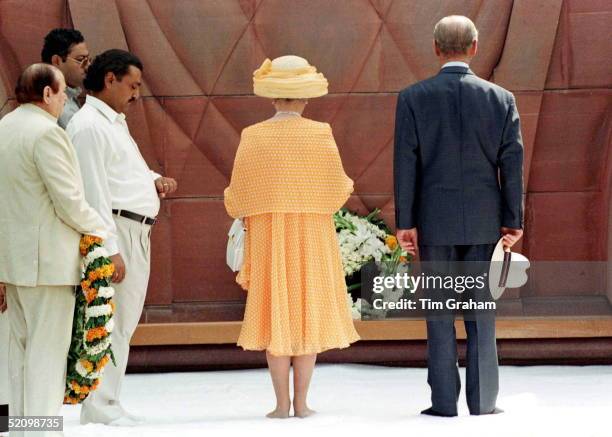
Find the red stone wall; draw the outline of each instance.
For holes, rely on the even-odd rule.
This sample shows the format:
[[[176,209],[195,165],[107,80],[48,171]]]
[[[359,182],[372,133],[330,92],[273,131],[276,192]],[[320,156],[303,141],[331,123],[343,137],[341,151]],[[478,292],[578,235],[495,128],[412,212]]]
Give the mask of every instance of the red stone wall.
[[[180,0],[1,0],[0,5],[0,116],[14,107],[13,87],[21,68],[38,60],[44,35],[55,26],[73,26],[83,32],[93,53],[116,47],[132,50],[144,61],[145,95],[128,116],[131,130],[151,167],[179,180],[179,192],[164,203],[154,234],[153,272],[147,300],[146,321],[240,320],[244,296],[224,262],[226,233],[231,221],[223,209],[222,192],[228,181],[241,128],[273,115],[271,103],[252,95],[251,73],[265,59],[291,53],[305,57],[328,77],[330,95],[310,101],[305,116],[331,122],[348,173],[355,181],[356,192],[347,206],[362,211],[381,208],[386,219],[393,221],[392,142],[396,93],[405,86],[436,73],[438,64],[432,52],[432,27],[440,17],[454,13],[471,16],[480,30],[480,51],[473,63],[474,72],[515,92],[522,119],[526,161],[526,233],[522,249],[532,260],[585,261],[608,261],[612,254],[609,217],[612,179],[611,128],[612,45],[608,36],[612,23],[612,3],[607,0],[471,0],[432,2],[420,0]],[[545,274],[534,279],[524,296],[547,296],[606,293],[606,274],[587,271],[576,272],[590,275],[586,283],[571,285]]]

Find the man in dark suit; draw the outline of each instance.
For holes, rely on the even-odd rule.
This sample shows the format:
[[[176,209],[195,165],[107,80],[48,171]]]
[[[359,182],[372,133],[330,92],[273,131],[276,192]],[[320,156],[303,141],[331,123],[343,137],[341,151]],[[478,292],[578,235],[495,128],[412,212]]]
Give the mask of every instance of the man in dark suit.
[[[496,243],[503,235],[505,247],[510,247],[521,238],[523,225],[522,178],[523,149],[518,111],[512,93],[473,74],[468,65],[477,52],[478,33],[473,22],[464,16],[448,16],[436,24],[434,31],[434,47],[442,68],[437,75],[408,87],[400,92],[397,103],[394,160],[394,179],[397,237],[402,247],[425,262],[463,263],[489,261]],[[467,337],[466,393],[469,412],[474,415],[497,413],[498,371],[494,314],[488,312],[464,318]],[[460,385],[453,313],[450,317],[428,317],[428,380],[432,393],[432,406],[421,413],[439,416],[456,416]]]

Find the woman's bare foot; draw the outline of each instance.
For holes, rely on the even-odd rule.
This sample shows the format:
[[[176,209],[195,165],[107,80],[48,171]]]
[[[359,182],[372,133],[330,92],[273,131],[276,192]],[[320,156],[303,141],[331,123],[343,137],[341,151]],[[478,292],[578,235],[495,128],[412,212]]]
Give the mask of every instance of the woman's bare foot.
[[[289,408],[285,408],[277,407],[276,409],[266,415],[266,417],[270,418],[279,419],[284,419],[289,417]]]
[[[294,404],[294,416],[297,417],[301,418],[305,418],[312,415],[316,413],[316,411],[309,408],[305,405],[303,406],[299,406],[299,407]]]

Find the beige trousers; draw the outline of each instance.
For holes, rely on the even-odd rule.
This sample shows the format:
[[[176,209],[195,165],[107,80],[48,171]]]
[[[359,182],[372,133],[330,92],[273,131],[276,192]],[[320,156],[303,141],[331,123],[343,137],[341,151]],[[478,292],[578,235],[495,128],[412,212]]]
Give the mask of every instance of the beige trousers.
[[[111,335],[112,347],[116,362],[116,367],[110,362],[105,368],[99,388],[90,394],[83,404],[81,412],[81,423],[108,423],[124,415],[124,411],[119,401],[122,383],[126,370],[129,352],[129,343],[139,321],[145,301],[150,269],[150,239],[151,227],[123,217],[114,216],[118,235],[118,248],[126,267],[126,274],[124,280],[118,284],[114,284],[116,311],[114,315],[115,326]]]
[[[10,397],[10,416],[58,416],[63,403],[65,385],[67,357],[71,339],[71,332],[75,299],[73,286],[55,286],[21,287],[7,284],[8,311],[10,326],[9,361]],[[40,432],[26,432],[25,436],[32,437],[62,435],[62,433]],[[11,437],[25,435],[20,432],[11,432]]]
[[[10,390],[8,366],[9,360],[8,354],[9,344],[9,326],[8,313],[4,312],[3,314],[0,314],[0,403],[1,409],[0,415],[5,414],[4,410],[4,406],[9,404]],[[4,429],[5,423],[0,426],[0,433]]]
[[[9,404],[9,374],[8,367],[9,359],[8,355],[9,343],[9,329],[8,310],[0,315],[0,405],[4,405]]]

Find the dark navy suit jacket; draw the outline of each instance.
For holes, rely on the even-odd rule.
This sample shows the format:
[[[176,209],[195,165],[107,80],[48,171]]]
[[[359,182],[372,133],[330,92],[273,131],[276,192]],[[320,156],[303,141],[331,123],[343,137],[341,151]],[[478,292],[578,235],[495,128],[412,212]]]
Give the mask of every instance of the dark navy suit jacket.
[[[394,158],[394,179],[396,227],[400,229],[418,228],[420,245],[468,245],[494,243],[500,238],[500,227],[523,228],[523,222],[523,149],[518,111],[512,93],[475,75],[470,69],[460,66],[449,66],[441,70],[436,76],[417,83],[401,91],[397,100]]]

